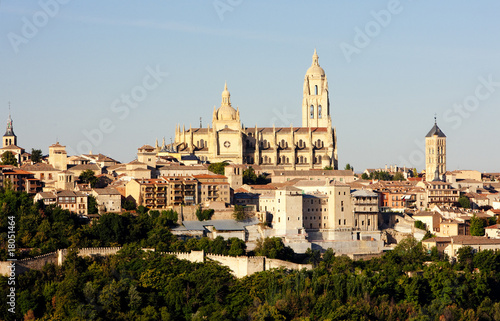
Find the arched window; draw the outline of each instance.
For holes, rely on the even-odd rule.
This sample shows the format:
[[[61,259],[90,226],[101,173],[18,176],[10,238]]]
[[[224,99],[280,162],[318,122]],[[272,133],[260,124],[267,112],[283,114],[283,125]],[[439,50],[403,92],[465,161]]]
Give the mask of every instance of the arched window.
[[[322,116],[322,107],[320,104],[318,107],[318,118],[320,118],[321,120]]]
[[[318,87],[319,86],[315,85],[315,95],[318,95]]]
[[[205,144],[203,143],[205,143],[203,139],[201,139],[200,142],[200,148],[204,148]]]
[[[322,156],[320,156],[322,155],[318,156],[318,163],[321,164],[322,160]]]
[[[303,156],[300,156],[299,159],[300,159],[299,163],[303,163]]]
[[[300,139],[298,143],[298,145],[301,149],[302,148],[304,143],[302,139]]]
[[[313,119],[314,119],[314,107],[312,104],[310,107],[310,118]]]

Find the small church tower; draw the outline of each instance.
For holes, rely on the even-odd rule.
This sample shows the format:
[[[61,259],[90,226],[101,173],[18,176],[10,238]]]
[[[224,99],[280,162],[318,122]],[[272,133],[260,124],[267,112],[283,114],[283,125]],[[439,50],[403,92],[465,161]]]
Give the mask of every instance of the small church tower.
[[[319,65],[318,56],[315,49],[312,59],[312,66],[307,70],[304,81],[303,92],[302,117],[302,127],[331,127],[331,120],[329,104],[328,84],[325,72]]]
[[[438,126],[435,117],[435,123],[431,130],[427,134],[425,139],[426,151],[426,181],[436,181],[441,180],[443,176],[446,171],[446,136],[441,130]]]
[[[9,111],[9,117],[7,121],[7,128],[5,133],[3,137],[3,147],[6,147],[10,145],[16,145],[17,147],[17,137],[14,133],[13,128],[13,122]]]

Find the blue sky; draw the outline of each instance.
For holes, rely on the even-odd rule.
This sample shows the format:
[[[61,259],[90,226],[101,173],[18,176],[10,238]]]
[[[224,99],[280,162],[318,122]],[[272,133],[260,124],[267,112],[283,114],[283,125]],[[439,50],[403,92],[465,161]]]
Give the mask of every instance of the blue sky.
[[[437,114],[438,124],[448,137],[448,169],[473,169],[499,172],[500,102],[500,43],[496,34],[500,28],[500,2],[482,1],[481,6],[469,1],[315,1],[260,1],[238,0],[192,1],[72,1],[64,0],[26,1],[0,0],[0,118],[7,119],[9,100],[19,145],[27,149],[40,148],[45,154],[56,139],[71,152],[101,152],[125,163],[134,159],[138,147],[174,137],[175,124],[199,126],[201,116],[204,127],[211,119],[214,105],[219,107],[224,83],[228,83],[233,106],[239,106],[244,126],[300,126],[303,80],[315,47],[329,82],[332,119],[337,131],[339,163],[342,168],[348,162],[358,171],[388,164],[424,168],[423,141]],[[134,94],[140,99],[125,107],[122,98]],[[143,82],[146,76],[149,89],[145,90]],[[160,79],[155,83],[150,70]]]

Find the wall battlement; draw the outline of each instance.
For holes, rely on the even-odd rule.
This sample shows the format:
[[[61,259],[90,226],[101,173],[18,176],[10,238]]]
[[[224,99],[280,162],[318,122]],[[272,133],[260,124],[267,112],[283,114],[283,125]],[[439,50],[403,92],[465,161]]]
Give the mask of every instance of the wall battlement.
[[[271,259],[261,256],[240,256],[236,257],[217,254],[207,254],[203,251],[179,252],[160,252],[160,254],[168,255],[172,255],[180,259],[187,260],[191,262],[202,263],[206,262],[206,259],[218,262],[222,265],[228,267],[235,276],[239,278],[250,275],[254,273],[269,270],[275,268],[282,268],[296,270],[304,268],[308,269],[312,269],[312,265],[308,264],[299,264],[275,259]],[[22,273],[30,269],[41,270],[44,265],[51,263],[61,266],[65,259],[69,249],[61,249],[54,252],[49,253],[32,258],[24,259],[16,262],[16,273]],[[100,248],[83,248],[78,250],[78,256],[82,257],[115,255],[122,247],[102,247]],[[10,261],[0,262],[0,274],[4,275],[9,273]],[[146,249],[145,247],[144,251],[154,251],[154,249]]]

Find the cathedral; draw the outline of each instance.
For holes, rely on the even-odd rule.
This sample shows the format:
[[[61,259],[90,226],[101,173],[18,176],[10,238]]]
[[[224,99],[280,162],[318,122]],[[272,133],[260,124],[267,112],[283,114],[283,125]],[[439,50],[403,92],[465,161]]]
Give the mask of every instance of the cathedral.
[[[222,101],[220,107],[213,110],[212,124],[204,128],[188,128],[176,126],[175,139],[172,147],[180,154],[194,154],[202,161],[214,163],[224,161],[235,164],[253,164],[265,167],[270,166],[297,170],[320,169],[329,166],[338,169],[338,162],[335,130],[332,126],[327,79],[324,70],[320,67],[317,54],[315,49],[312,59],[312,64],[306,72],[303,89],[302,116],[302,127],[258,127],[246,128],[242,126],[239,109],[232,107],[230,94],[226,84],[222,93]]]

